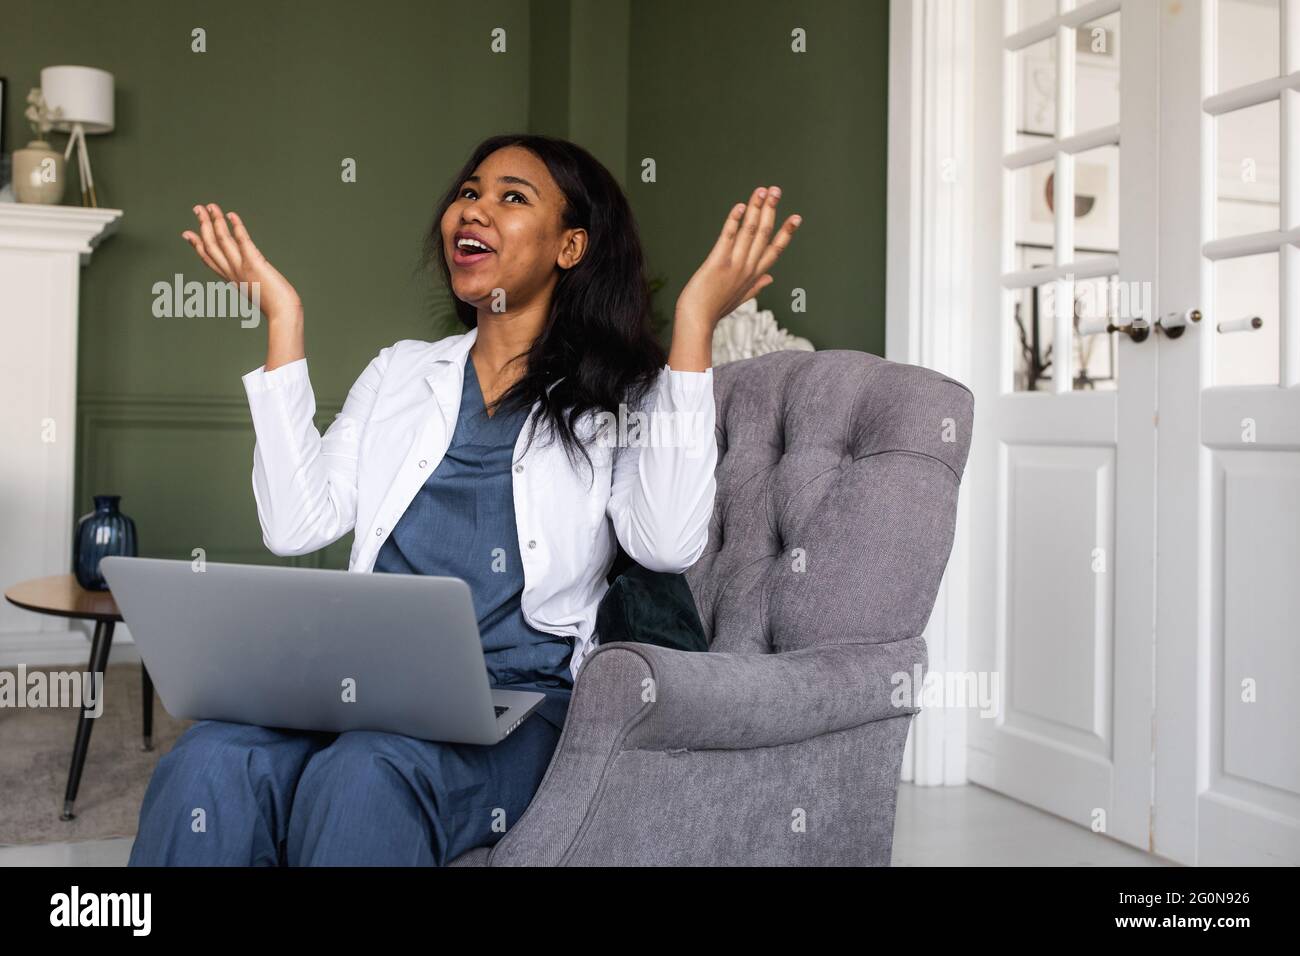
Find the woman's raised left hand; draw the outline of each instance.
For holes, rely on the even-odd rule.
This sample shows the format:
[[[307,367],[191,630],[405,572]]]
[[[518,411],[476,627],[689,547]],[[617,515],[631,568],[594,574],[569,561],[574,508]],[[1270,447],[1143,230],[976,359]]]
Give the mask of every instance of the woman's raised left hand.
[[[748,204],[737,203],[725,220],[721,233],[708,256],[686,285],[678,299],[675,313],[678,318],[709,320],[711,326],[774,281],[768,271],[789,245],[801,221],[798,215],[788,217],[781,229],[773,234],[781,188],[773,186],[755,188]]]
[[[774,281],[768,271],[791,242],[802,218],[796,214],[789,217],[773,236],[780,187],[756,187],[748,204],[737,203],[726,218],[721,232],[708,256],[686,285],[677,300],[674,318],[673,346],[669,361],[671,368],[708,368],[713,330],[718,321]]]

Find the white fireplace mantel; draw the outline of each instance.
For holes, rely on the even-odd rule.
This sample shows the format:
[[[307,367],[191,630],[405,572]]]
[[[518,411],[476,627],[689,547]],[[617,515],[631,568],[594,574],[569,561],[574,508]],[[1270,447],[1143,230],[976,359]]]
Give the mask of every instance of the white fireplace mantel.
[[[69,206],[56,206],[0,202],[0,248],[27,251],[78,252],[82,266],[89,262],[91,252],[103,239],[115,232],[123,214],[122,210]]]
[[[78,312],[80,271],[98,244],[116,229],[123,215],[122,210],[0,202],[0,450],[0,590],[30,578],[70,572],[75,507],[74,490]],[[80,632],[61,619],[37,616],[0,602],[0,665],[50,663],[84,657],[85,645]]]

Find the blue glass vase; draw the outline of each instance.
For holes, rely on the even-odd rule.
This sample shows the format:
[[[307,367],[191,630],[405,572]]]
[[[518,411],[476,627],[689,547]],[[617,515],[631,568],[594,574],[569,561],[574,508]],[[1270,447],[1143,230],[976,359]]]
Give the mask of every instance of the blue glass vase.
[[[94,511],[85,515],[79,520],[74,541],[74,573],[80,585],[89,590],[108,590],[108,586],[100,571],[99,565],[102,558],[109,555],[136,556],[138,552],[135,522],[119,510],[120,495],[95,495],[94,500]]]

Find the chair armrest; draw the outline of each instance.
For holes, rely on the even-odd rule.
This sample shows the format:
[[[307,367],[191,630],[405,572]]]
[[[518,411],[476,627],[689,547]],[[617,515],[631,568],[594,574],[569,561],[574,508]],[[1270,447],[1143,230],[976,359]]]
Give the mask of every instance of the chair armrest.
[[[492,851],[490,865],[556,865],[561,863],[597,804],[610,767],[622,752],[642,750],[738,750],[779,746],[917,711],[911,695],[895,691],[914,685],[917,667],[925,668],[925,642],[919,637],[893,643],[828,645],[777,654],[694,653],[630,642],[601,645],[583,662],[560,741],[538,791],[525,814]],[[907,674],[906,686],[892,680],[895,674]]]
[[[608,767],[621,751],[623,736],[647,706],[633,691],[652,675],[647,659],[632,653],[614,653],[599,647],[582,662],[559,742],[540,785],[524,814],[495,846],[488,858],[488,865],[558,866],[578,835],[590,808],[594,805]]]
[[[778,746],[857,726],[865,723],[919,711],[909,690],[915,680],[914,668],[925,665],[926,653],[922,638],[898,642],[827,645],[776,654],[692,653],[651,645],[620,643],[606,645],[595,653],[632,653],[646,660],[650,682],[634,688],[601,688],[601,693],[654,695],[641,717],[628,731],[622,743],[623,749],[743,749]],[[906,675],[906,684],[894,677],[898,674]]]

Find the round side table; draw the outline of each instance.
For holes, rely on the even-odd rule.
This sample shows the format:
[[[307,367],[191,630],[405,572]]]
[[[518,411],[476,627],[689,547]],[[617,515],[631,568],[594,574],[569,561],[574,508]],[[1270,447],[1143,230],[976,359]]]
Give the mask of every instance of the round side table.
[[[5,591],[5,597],[12,605],[41,614],[95,622],[89,665],[91,674],[102,674],[106,671],[115,625],[123,619],[110,591],[90,591],[82,588],[72,573],[31,580],[14,585]],[[61,820],[74,820],[74,807],[94,721],[82,709],[79,715]],[[147,670],[142,663],[143,713],[143,750],[151,750],[154,688]]]

